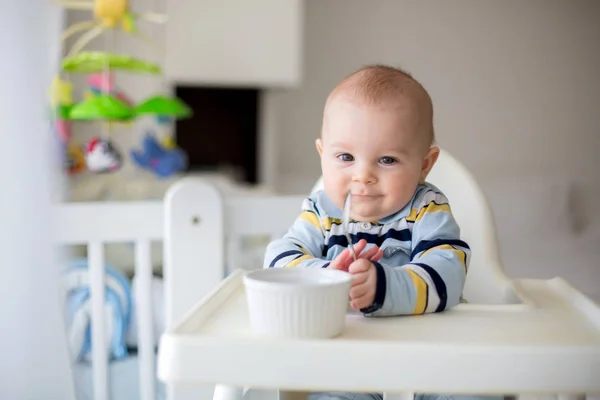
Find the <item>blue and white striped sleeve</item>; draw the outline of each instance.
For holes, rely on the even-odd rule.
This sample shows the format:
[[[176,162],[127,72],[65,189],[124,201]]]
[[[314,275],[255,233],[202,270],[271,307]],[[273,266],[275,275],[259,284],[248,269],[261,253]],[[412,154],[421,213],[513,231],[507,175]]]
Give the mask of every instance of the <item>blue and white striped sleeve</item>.
[[[321,223],[321,218],[319,211],[312,198],[306,198],[303,203],[301,212],[284,236],[269,243],[266,250],[263,267],[265,268],[296,267],[305,267],[324,268],[329,265],[329,261],[322,258],[324,243],[324,229]]]
[[[471,253],[469,245],[460,239],[460,229],[452,214],[447,198],[439,192],[428,189],[420,198],[407,219],[412,225],[412,251],[409,264],[401,266],[392,266],[375,263],[377,271],[377,285],[374,305],[362,311],[373,316],[432,313],[447,310],[458,304],[461,298]]]

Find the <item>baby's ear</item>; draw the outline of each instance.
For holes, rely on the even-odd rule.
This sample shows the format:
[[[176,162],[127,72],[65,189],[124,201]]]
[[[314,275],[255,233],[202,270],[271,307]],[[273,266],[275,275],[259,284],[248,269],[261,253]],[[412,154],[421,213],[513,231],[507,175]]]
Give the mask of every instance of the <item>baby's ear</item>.
[[[315,144],[320,156],[322,156],[322,150],[323,150],[322,146],[322,142],[321,138],[317,138]]]
[[[421,171],[420,182],[422,185],[425,181],[429,173],[435,164],[439,156],[440,151],[438,147],[432,146],[428,151],[422,162]]]

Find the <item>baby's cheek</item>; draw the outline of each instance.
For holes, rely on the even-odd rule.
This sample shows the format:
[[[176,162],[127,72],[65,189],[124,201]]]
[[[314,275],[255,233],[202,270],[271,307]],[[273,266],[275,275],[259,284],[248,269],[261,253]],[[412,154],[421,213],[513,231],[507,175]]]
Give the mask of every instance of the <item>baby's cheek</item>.
[[[327,195],[334,204],[339,208],[343,208],[343,204],[344,202],[346,189],[342,181],[339,179],[332,178],[328,178],[330,179],[324,178],[324,184]]]

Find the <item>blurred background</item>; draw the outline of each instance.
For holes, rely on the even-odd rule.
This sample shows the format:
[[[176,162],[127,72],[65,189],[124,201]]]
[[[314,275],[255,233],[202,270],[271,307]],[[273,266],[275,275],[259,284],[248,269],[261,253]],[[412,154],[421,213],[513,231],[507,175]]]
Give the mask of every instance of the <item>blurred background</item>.
[[[118,85],[135,102],[161,91],[180,97],[191,107],[194,116],[174,122],[169,133],[187,161],[186,168],[164,178],[134,162],[130,152],[142,148],[145,136],[157,128],[152,120],[143,118],[130,125],[116,127],[109,140],[123,154],[122,167],[113,173],[97,174],[84,169],[58,175],[60,160],[45,124],[47,93],[60,59],[77,40],[76,35],[60,45],[59,35],[66,27],[91,19],[89,10],[64,10],[44,1],[2,0],[0,11],[0,43],[5,52],[0,65],[0,113],[6,127],[0,135],[13,149],[0,160],[0,205],[0,250],[9,258],[3,269],[6,275],[2,295],[15,306],[32,307],[31,293],[51,295],[53,289],[33,281],[30,286],[17,284],[40,274],[35,264],[51,253],[42,238],[51,221],[50,208],[37,208],[35,228],[22,223],[32,216],[33,198],[51,198],[72,203],[161,199],[172,183],[188,175],[211,179],[229,194],[307,194],[319,176],[320,166],[314,142],[319,134],[323,105],[330,90],[346,75],[366,64],[383,63],[404,68],[424,85],[434,101],[437,142],[470,170],[488,198],[494,214],[504,267],[511,277],[564,278],[596,301],[600,301],[600,88],[600,2],[595,0],[461,0],[445,1],[373,0],[131,0],[132,9],[168,13],[169,21],[164,25],[138,22],[146,38],[117,33],[110,42],[94,39],[87,49],[126,53],[164,66],[163,77],[117,73]],[[108,249],[107,260],[129,274],[134,266],[131,247],[113,245]],[[101,133],[97,124],[75,122],[70,143],[79,148]],[[11,332],[14,341],[34,341],[31,333],[40,321],[31,317]],[[11,242],[36,237],[43,251],[25,256]],[[33,361],[24,359],[21,370],[13,365],[3,369],[3,385],[16,378]],[[56,329],[45,337],[49,342],[59,335],[62,323],[57,312],[43,314]],[[73,76],[74,90],[81,93],[90,85],[83,76]],[[156,273],[160,274],[161,248],[152,248]],[[4,309],[1,316],[5,322],[17,315]],[[38,356],[43,359],[46,347],[40,344]],[[55,271],[45,271],[47,279],[55,279]],[[8,343],[5,352],[16,350]],[[56,304],[44,303],[50,311]],[[19,262],[27,267],[11,268]]]
[[[135,38],[119,34],[115,49],[164,64],[164,80],[127,74],[125,91],[136,101],[164,88],[181,97],[193,109],[195,117],[177,122],[174,131],[177,143],[189,156],[188,174],[208,177],[223,184],[228,190],[296,194],[307,193],[319,175],[320,165],[314,142],[319,133],[324,99],[340,79],[365,64],[382,63],[405,68],[425,86],[434,101],[437,142],[467,166],[487,195],[496,219],[503,260],[511,277],[541,277],[564,276],[593,298],[600,299],[600,208],[600,117],[597,109],[600,104],[600,3],[594,0],[426,1],[381,0],[370,2],[354,0],[255,0],[251,1],[133,0],[133,8],[168,12],[167,25],[141,24],[148,36],[165,49],[163,54]],[[159,198],[179,175],[163,180],[136,167],[128,158],[120,171],[109,175],[79,174],[70,178],[70,201]],[[116,146],[126,152],[139,146],[147,131],[147,121],[140,121],[135,128],[111,136]],[[98,130],[83,123],[74,129],[74,140],[84,142]],[[68,11],[68,25],[90,18],[87,11]],[[90,48],[102,49],[103,40],[91,41]]]

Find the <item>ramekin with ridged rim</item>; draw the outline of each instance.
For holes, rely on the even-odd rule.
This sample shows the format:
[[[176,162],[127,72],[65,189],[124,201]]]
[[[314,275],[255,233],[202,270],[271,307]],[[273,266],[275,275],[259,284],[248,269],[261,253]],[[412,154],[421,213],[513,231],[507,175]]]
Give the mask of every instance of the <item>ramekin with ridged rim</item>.
[[[351,280],[351,275],[343,271],[317,268],[271,268],[247,272],[243,278],[247,300],[251,328],[257,333],[275,337],[296,338],[331,338],[341,334],[345,326]]]

